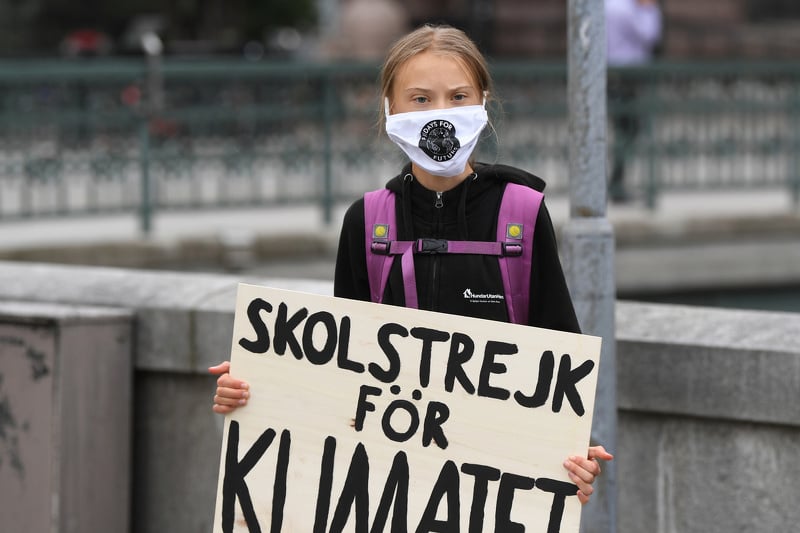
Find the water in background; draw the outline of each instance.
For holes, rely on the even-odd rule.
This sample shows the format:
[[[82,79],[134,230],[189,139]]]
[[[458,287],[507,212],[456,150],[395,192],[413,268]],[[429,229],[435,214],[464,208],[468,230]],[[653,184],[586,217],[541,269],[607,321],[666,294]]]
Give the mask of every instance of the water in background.
[[[636,294],[622,295],[622,299],[648,302],[729,308],[800,313],[800,286],[786,286],[782,287],[762,287],[719,289],[708,289],[688,291],[681,291],[664,294]]]

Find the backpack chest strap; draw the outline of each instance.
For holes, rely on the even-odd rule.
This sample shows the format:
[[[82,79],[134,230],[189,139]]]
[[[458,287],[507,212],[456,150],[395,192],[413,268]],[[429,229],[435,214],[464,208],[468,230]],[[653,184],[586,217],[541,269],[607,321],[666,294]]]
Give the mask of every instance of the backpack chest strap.
[[[374,239],[371,244],[371,251],[376,254],[385,255],[401,255],[410,250],[414,254],[451,254],[484,255],[506,257],[515,257],[522,254],[522,244],[516,242],[458,241],[424,238],[413,241],[391,241],[384,239]]]
[[[512,242],[461,241],[450,241],[442,239],[420,239],[413,241],[392,241],[381,238],[373,238],[370,248],[375,257],[383,257],[389,259],[397,255],[401,255],[401,268],[403,279],[405,305],[410,308],[418,309],[418,301],[414,261],[414,254],[444,254],[485,255],[502,257],[520,257],[523,253],[522,243]],[[385,290],[385,280],[380,290]],[[388,269],[390,264],[383,267]]]

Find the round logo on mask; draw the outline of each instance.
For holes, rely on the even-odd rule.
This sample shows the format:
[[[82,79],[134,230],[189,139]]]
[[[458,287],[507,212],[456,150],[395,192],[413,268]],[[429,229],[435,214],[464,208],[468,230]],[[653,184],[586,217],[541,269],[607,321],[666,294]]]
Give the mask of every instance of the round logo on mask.
[[[454,125],[450,122],[446,120],[435,120],[427,123],[421,130],[420,135],[419,148],[431,158],[435,161],[440,162],[448,161],[454,157],[460,148],[460,143],[456,136],[456,131]]]

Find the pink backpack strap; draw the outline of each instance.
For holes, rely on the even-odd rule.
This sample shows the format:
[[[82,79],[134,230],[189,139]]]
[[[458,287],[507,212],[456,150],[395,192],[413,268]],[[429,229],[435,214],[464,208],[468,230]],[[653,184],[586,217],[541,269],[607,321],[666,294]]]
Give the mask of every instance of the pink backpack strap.
[[[365,193],[365,243],[367,270],[370,289],[370,301],[381,304],[395,254],[401,256],[401,269],[403,274],[405,305],[410,308],[418,308],[418,304],[413,256],[415,242],[397,242],[395,195],[387,189],[383,189]]]
[[[373,253],[373,243],[385,242],[387,245],[396,239],[397,234],[396,230],[395,195],[389,189],[380,189],[364,194],[365,232],[365,244],[367,269],[370,291],[370,301],[380,303],[382,300],[393,259],[393,255]]]
[[[497,240],[508,247],[522,247],[522,254],[515,257],[509,254],[502,255],[498,259],[502,275],[510,323],[528,324],[530,283],[532,263],[533,240],[537,216],[543,199],[542,193],[524,185],[508,183],[503,194],[497,222]]]

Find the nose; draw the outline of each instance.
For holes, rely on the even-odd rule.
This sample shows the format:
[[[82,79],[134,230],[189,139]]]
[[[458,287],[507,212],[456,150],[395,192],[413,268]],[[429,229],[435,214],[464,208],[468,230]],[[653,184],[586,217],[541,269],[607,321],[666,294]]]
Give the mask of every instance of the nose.
[[[446,109],[456,106],[448,97],[440,96],[442,97],[433,97],[431,100],[431,109]]]

